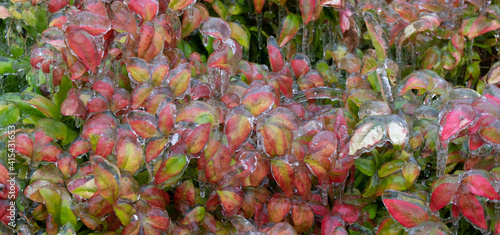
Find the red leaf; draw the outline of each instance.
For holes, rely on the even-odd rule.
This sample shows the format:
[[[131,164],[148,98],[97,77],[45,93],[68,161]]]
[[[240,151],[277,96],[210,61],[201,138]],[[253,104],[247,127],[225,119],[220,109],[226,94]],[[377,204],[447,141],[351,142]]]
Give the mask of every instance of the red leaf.
[[[192,11],[192,17],[191,19],[188,12],[184,12],[182,22],[182,38],[183,38],[189,35],[197,29],[200,25],[202,21],[209,17],[209,14],[207,9],[204,5],[200,3],[196,3],[193,8]]]
[[[452,200],[456,193],[458,189],[458,177],[450,175],[444,175],[439,179],[434,182],[432,186],[432,193],[430,207],[433,212],[435,212],[444,207]]]
[[[269,221],[272,222],[277,223],[282,221],[291,209],[291,204],[292,206],[291,200],[279,194],[275,194],[269,201],[267,206],[268,208],[269,217]]]
[[[66,37],[68,45],[76,56],[80,59],[87,68],[94,73],[98,72],[97,71],[97,67],[101,61],[101,56],[99,55],[97,47],[92,36],[84,30],[76,26],[68,26],[66,29]]]
[[[409,194],[391,190],[386,190],[383,195],[383,202],[387,208],[392,217],[401,224],[406,227],[413,227],[429,219],[428,209],[425,202],[419,197]]]
[[[292,206],[292,219],[295,228],[298,233],[301,233],[306,231],[310,228],[311,228],[314,223],[314,216],[313,212],[309,206],[305,203],[305,202],[302,201],[298,202],[294,202]]]
[[[227,137],[228,145],[228,149],[230,152],[234,152],[247,138],[251,133],[252,129],[252,125],[248,119],[244,114],[244,110],[240,108],[233,109],[234,114],[227,119],[225,126],[225,133]]]
[[[461,185],[471,193],[476,195],[486,197],[491,200],[500,200],[500,196],[496,191],[492,184],[492,181],[491,181],[484,177],[480,175],[472,175],[462,180]]]
[[[242,98],[241,104],[245,106],[252,114],[252,115],[256,116],[264,112],[269,109],[273,106],[278,104],[275,104],[275,99],[274,90],[271,86],[266,85],[259,87],[252,87],[246,91]]]
[[[143,162],[143,153],[142,148],[138,142],[135,139],[133,140],[129,138],[120,138],[117,142],[115,147],[117,166],[121,169],[130,173],[133,174],[142,166]]]
[[[321,235],[340,235],[345,234],[345,235],[349,234],[347,232],[340,221],[338,220],[339,218],[335,216],[325,216],[322,221],[321,224]]]
[[[440,122],[441,127],[439,132],[441,142],[444,142],[448,140],[459,132],[465,128],[474,120],[475,116],[475,112],[470,105],[463,104],[459,104],[452,107],[454,108],[444,115]]]
[[[191,154],[196,154],[203,150],[208,141],[211,131],[212,127],[212,123],[205,123],[195,127],[185,141],[187,146],[187,147],[186,151]]]
[[[219,196],[222,206],[229,217],[236,215],[236,214],[240,209],[243,203],[244,193],[242,190],[236,187],[229,187],[219,190],[216,191]]]
[[[358,208],[353,205],[337,203],[337,201],[332,209],[332,212],[335,216],[335,214],[340,215],[341,218],[347,223],[351,224],[357,221],[360,216],[361,212]]]
[[[470,193],[462,192],[462,190],[459,191],[458,201],[458,205],[463,215],[467,218],[473,223],[483,229],[488,229],[486,222],[485,217],[484,211],[480,203],[477,199],[476,196]]]
[[[112,25],[112,28],[118,32],[127,32],[134,38],[136,38],[137,30],[137,26],[134,15],[124,3],[116,1],[114,1],[111,5],[110,17]]]
[[[68,0],[51,0],[47,3],[48,5],[48,9],[50,13],[54,13],[57,12],[57,11],[70,3]]]
[[[159,5],[158,6],[158,1],[154,0],[131,0],[128,6],[131,10],[140,15],[144,20],[148,21],[152,21],[156,15],[158,11]]]
[[[148,163],[158,156],[164,151],[166,146],[168,142],[168,139],[164,138],[158,138],[160,139],[152,140],[148,143],[148,144],[146,148],[146,158],[145,156],[146,163]]]
[[[317,1],[315,0],[300,0],[300,9],[304,25],[306,25],[312,20],[316,6]]]
[[[130,113],[128,117],[128,122],[131,127],[137,134],[138,135],[144,138],[147,138],[160,137],[161,135],[156,128],[158,126],[158,122],[154,116],[144,111],[135,111],[131,113]]]
[[[290,64],[294,73],[295,77],[299,78],[307,73],[310,69],[310,59],[305,55],[301,53],[297,54],[295,54],[291,60]]]
[[[275,38],[273,36],[269,36],[267,43],[267,46],[271,68],[273,72],[278,72],[282,70],[284,66],[284,63],[283,54],[277,43]]]

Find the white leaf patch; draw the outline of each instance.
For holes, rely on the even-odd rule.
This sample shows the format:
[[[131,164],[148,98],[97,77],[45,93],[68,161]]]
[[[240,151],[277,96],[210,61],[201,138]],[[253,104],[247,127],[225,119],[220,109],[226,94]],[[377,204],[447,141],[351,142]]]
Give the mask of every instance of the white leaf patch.
[[[382,140],[384,134],[384,130],[382,125],[377,125],[376,127],[374,123],[369,123],[361,127],[356,130],[350,141],[349,151],[349,155],[353,155],[359,150],[363,148],[368,148],[377,144]]]

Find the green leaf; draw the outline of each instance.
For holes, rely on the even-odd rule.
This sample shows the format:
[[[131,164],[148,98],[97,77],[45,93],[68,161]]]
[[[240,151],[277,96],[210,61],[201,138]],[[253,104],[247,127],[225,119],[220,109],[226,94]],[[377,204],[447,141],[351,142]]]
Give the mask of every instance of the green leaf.
[[[59,121],[57,121],[53,119],[46,118],[39,120],[36,124],[37,128],[45,132],[45,134],[54,139],[59,140],[61,141],[61,145],[66,145],[72,142],[77,136],[76,132],[75,132],[69,128],[63,123]]]
[[[376,172],[376,167],[372,157],[371,156],[367,158],[361,158],[355,159],[354,163],[357,169],[361,171],[364,174],[370,176],[374,175]]]
[[[60,221],[62,225],[69,223],[74,227],[76,227],[77,221],[76,217],[73,213],[70,206],[69,202],[65,200],[62,200],[61,205]]]
[[[18,107],[14,104],[10,102],[4,101],[0,101],[0,126],[6,126],[10,124],[14,123],[18,121],[20,117],[20,111]]]
[[[5,57],[0,57],[0,74],[13,73],[16,71],[13,68],[13,63],[15,60],[11,58]]]
[[[61,197],[58,193],[57,191],[47,188],[43,188],[43,187],[39,189],[39,194],[43,197],[48,213],[51,214],[55,221],[60,224],[61,204]]]

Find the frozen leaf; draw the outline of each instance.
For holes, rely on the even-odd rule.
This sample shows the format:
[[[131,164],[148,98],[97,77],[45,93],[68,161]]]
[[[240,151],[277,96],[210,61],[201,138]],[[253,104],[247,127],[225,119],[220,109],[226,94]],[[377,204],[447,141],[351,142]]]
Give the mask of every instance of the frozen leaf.
[[[406,227],[413,227],[419,224],[428,220],[430,211],[425,202],[420,197],[409,194],[391,190],[386,190],[382,196],[383,202],[387,208],[392,217],[401,224]]]
[[[244,143],[244,142],[251,133],[253,127],[248,117],[249,115],[244,112],[245,110],[241,108],[236,108],[232,110],[232,115],[228,116],[226,121],[225,128],[225,133],[227,137],[228,143],[228,150],[233,153],[240,145]]]
[[[176,68],[171,70],[169,75],[168,82],[170,88],[173,92],[176,97],[178,97],[182,94],[188,89],[191,78],[191,66],[188,64],[181,64],[176,67]]]
[[[282,156],[286,154],[290,148],[292,135],[291,131],[287,128],[280,125],[273,124],[269,124],[262,127],[258,129],[259,139],[263,146],[265,151],[268,155],[272,157],[277,156]]]
[[[480,203],[474,194],[465,192],[461,192],[459,191],[458,201],[458,205],[464,217],[468,219],[474,224],[479,227],[483,229],[488,229],[486,222],[484,211],[484,210]]]
[[[388,48],[387,43],[387,39],[385,34],[384,31],[379,24],[374,18],[374,17],[370,12],[366,12],[363,16],[366,25],[368,30],[368,33],[377,53],[377,60],[382,62],[385,61],[386,56]]]
[[[484,34],[497,29],[500,28],[500,21],[499,19],[487,17],[485,14],[480,14],[479,17],[473,17],[466,19],[462,22],[462,25],[460,30],[462,35],[466,36],[470,39],[473,39]]]
[[[55,119],[60,119],[61,117],[61,113],[60,113],[58,108],[57,107],[52,101],[45,97],[41,95],[31,92],[26,92],[21,95],[21,99],[23,100],[30,105],[34,107],[40,111],[45,115],[48,117],[51,117]]]
[[[404,161],[403,161],[399,159],[394,159],[394,160],[387,162],[382,165],[378,171],[378,176],[381,178],[383,178],[397,171],[401,170],[402,166],[404,165]]]
[[[142,166],[143,160],[143,152],[141,147],[137,141],[129,138],[122,138],[117,141],[115,148],[117,162],[117,166],[121,169],[129,172],[133,174]]]
[[[252,87],[246,91],[241,100],[242,100],[241,104],[250,111],[252,115],[256,116],[264,112],[269,109],[273,106],[278,104],[275,104],[275,100],[274,89],[267,85],[263,86],[257,87]]]
[[[181,224],[188,225],[194,223],[196,223],[195,224],[200,222],[204,219],[206,212],[206,208],[201,206],[197,206],[199,207],[196,207],[185,214],[184,218],[179,221]]]
[[[321,234],[324,235],[347,235],[348,233],[344,227],[343,226],[342,222],[339,222],[340,218],[336,216],[324,216],[321,222]]]
[[[292,166],[288,163],[281,159],[276,159],[271,161],[271,169],[273,177],[284,192],[286,197],[291,197],[293,193],[293,180],[294,174]]]
[[[310,60],[306,55],[299,53],[293,56],[290,62],[292,69],[294,73],[295,77],[299,78],[304,75],[309,71],[311,66],[310,64]]]
[[[161,135],[157,129],[158,123],[157,119],[152,115],[144,111],[134,111],[129,114],[128,118],[128,122],[131,127],[137,134],[138,135],[144,138],[147,138],[160,137]]]
[[[485,77],[485,81],[489,84],[493,84],[500,83],[500,63],[496,63],[494,64],[493,64],[488,72]]]
[[[148,66],[147,62],[142,59],[136,57],[132,57],[129,61],[126,68],[130,78],[134,79],[137,82],[141,83],[150,80],[150,75],[148,70]]]
[[[159,6],[158,1],[154,0],[131,0],[128,6],[132,11],[140,15],[142,19],[143,19],[147,21],[152,21],[156,15],[158,11]]]
[[[228,23],[231,29],[231,38],[232,38],[238,42],[241,46],[246,48],[249,49],[250,45],[250,35],[246,28],[245,28],[240,24],[236,22],[230,22]]]
[[[121,178],[119,169],[115,165],[103,158],[99,156],[94,155],[92,159],[92,166],[93,172],[95,179],[95,184],[101,196],[105,199],[112,205],[118,198],[120,191],[119,186],[120,178]]]
[[[182,10],[186,8],[196,0],[171,0],[169,4],[169,8],[175,11],[177,11]]]
[[[391,218],[387,218],[380,224],[379,229],[377,235],[386,235],[384,234],[390,235],[394,235],[401,234],[404,229],[405,228]]]
[[[196,154],[202,151],[207,143],[208,142],[212,127],[212,123],[204,123],[194,128],[185,141],[187,146],[186,151],[191,154]]]
[[[280,29],[280,33],[278,41],[278,45],[283,48],[288,42],[294,38],[298,31],[300,24],[301,19],[300,16],[292,14],[288,14],[281,25]]]
[[[97,68],[101,61],[101,57],[98,51],[98,49],[93,37],[89,33],[82,29],[76,26],[70,26],[66,28],[66,40],[68,45],[76,56],[80,59],[87,68],[94,73],[97,73]]]
[[[243,203],[244,193],[242,190],[236,187],[227,187],[216,191],[218,192],[217,193],[221,202],[222,206],[229,217],[234,216],[240,209]]]
[[[300,0],[299,2],[302,18],[304,25],[306,25],[312,20],[316,6],[317,1],[315,0]]]
[[[294,202],[292,205],[292,220],[294,224],[294,226],[297,232],[301,233],[306,231],[313,226],[314,222],[314,215],[312,210],[305,202],[301,201],[299,202]]]
[[[102,15],[94,13],[87,11],[71,12],[67,11],[67,15],[69,23],[87,31],[90,35],[97,36],[103,35],[111,29],[111,22],[107,15]]]
[[[380,124],[383,124],[370,119],[374,117],[368,117],[363,120],[358,124],[354,133],[351,138],[349,146],[349,155],[354,155],[359,150],[364,149],[368,149],[378,144],[383,139],[385,130],[385,126]]]
[[[475,113],[471,106],[466,104],[457,104],[452,107],[448,112],[443,114],[440,123],[441,127],[439,131],[440,138],[441,142],[447,141],[452,137],[458,134],[462,130],[468,126],[475,118]]]
[[[275,224],[267,233],[267,234],[272,235],[296,235],[298,234],[296,230],[290,224],[286,222],[282,222]]]
[[[269,217],[269,221],[272,222],[277,223],[282,221],[289,212],[291,208],[292,205],[291,200],[279,194],[274,194],[269,201],[267,205],[268,209]]]
[[[469,191],[469,192],[479,196],[482,196],[487,198],[491,200],[500,200],[500,195],[498,194],[493,186],[494,183],[489,179],[480,175],[481,174],[473,174],[463,179],[461,183],[461,187],[463,187]]]
[[[500,120],[496,120],[492,122],[489,125],[482,128],[479,133],[483,139],[484,139],[490,142],[491,143],[498,145],[500,145]]]
[[[175,119],[174,116],[176,108],[176,107],[173,103],[169,102],[165,104],[160,104],[160,107],[157,109],[159,121],[158,122],[159,127],[158,125],[159,130],[164,134],[162,135],[168,136],[172,130],[174,123]]]
[[[346,70],[349,73],[359,73],[361,70],[361,60],[356,56],[350,53],[348,55],[339,60],[338,65],[339,68],[342,69]]]
[[[207,35],[215,38],[222,41],[223,42],[227,41],[230,38],[231,34],[231,29],[228,23],[222,19],[220,18],[210,17],[204,21],[201,26],[201,31],[203,35]]]
[[[187,157],[182,155],[180,156],[172,156],[165,160],[160,167],[156,173],[155,178],[155,182],[156,184],[160,184],[165,183],[167,186],[172,185],[181,177],[186,167],[185,167],[188,161]]]
[[[436,13],[426,13],[428,14],[423,14],[418,20],[413,22],[407,26],[406,26],[404,30],[399,33],[401,35],[399,38],[398,42],[398,46],[402,46],[406,40],[416,33],[422,32],[428,30],[433,30],[437,28],[440,24],[441,21]]]
[[[112,28],[118,32],[127,32],[135,38],[137,33],[137,24],[135,23],[135,19],[133,14],[125,4],[121,2],[113,2],[111,5],[110,17],[112,26]]]
[[[160,139],[152,140],[147,144],[145,157],[146,163],[148,163],[157,157],[164,151],[166,146],[168,142],[168,139],[162,138],[158,138]]]
[[[209,122],[215,125],[219,123],[218,111],[213,107],[209,104],[204,102],[198,101],[192,101],[187,104],[181,107],[177,113],[176,118],[176,123],[181,122],[179,121],[195,122],[199,124],[203,124]]]
[[[196,3],[193,8],[192,11],[192,17],[191,19],[188,12],[187,12],[183,14],[182,25],[182,38],[184,38],[189,35],[197,29],[203,21],[204,20],[209,17],[209,14],[207,9],[204,5],[200,3]]]

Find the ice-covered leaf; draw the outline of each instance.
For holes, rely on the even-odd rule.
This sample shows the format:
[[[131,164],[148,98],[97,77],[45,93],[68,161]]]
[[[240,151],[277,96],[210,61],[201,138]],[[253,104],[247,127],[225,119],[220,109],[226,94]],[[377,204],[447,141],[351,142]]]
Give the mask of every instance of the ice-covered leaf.
[[[474,224],[479,227],[483,229],[487,229],[486,219],[485,216],[483,207],[474,194],[466,192],[459,192],[462,190],[459,190],[458,201],[458,206],[460,209],[464,217],[468,219]]]
[[[196,0],[171,0],[169,4],[169,8],[175,11],[183,10],[184,9],[188,7],[191,3],[195,1]]]
[[[397,221],[406,227],[413,227],[429,219],[430,210],[427,206],[425,202],[420,197],[405,193],[391,190],[386,190],[382,196],[382,200],[392,217]]]
[[[385,61],[386,56],[388,48],[387,43],[388,41],[384,32],[384,31],[379,24],[374,18],[374,17],[370,12],[366,12],[363,16],[366,25],[368,30],[368,33],[377,53],[377,60],[382,62]]]
[[[250,111],[252,115],[256,116],[264,112],[269,109],[273,106],[278,104],[275,104],[275,98],[274,89],[270,86],[266,85],[264,86],[256,87],[252,87],[246,91],[241,100],[242,100],[241,104]]]
[[[204,5],[200,3],[196,3],[193,8],[192,11],[192,18],[190,18],[189,13],[190,12],[186,12],[183,14],[182,25],[182,38],[184,38],[189,35],[197,29],[203,21],[209,17],[209,14],[207,9]]]
[[[93,37],[86,31],[76,26],[70,26],[66,28],[66,37],[68,45],[76,56],[80,59],[87,68],[94,73],[97,73],[97,68],[101,61],[101,56],[98,51],[98,49]]]
[[[132,129],[140,136],[144,138],[148,138],[159,137],[161,136],[160,132],[157,129],[158,124],[158,120],[152,115],[144,111],[135,111],[130,113],[127,120]]]
[[[186,167],[188,160],[186,156],[178,155],[180,156],[172,156],[167,159],[162,163],[155,176],[155,184],[161,184],[163,183],[168,186],[173,184],[181,177]]]
[[[488,17],[484,14],[480,14],[479,17],[473,17],[466,19],[462,22],[462,25],[460,30],[462,35],[466,36],[470,39],[473,39],[484,34],[497,29],[500,28],[500,20],[496,18]]]
[[[288,42],[294,38],[298,31],[300,25],[301,17],[297,15],[293,14],[288,14],[281,25],[279,38],[278,40],[278,44],[280,47],[284,47]]]
[[[132,11],[140,15],[142,19],[146,20],[147,21],[152,21],[156,15],[159,9],[159,6],[158,1],[154,0],[131,0],[128,6]]]
[[[286,197],[291,197],[293,193],[293,180],[294,174],[292,166],[288,163],[286,162],[282,159],[276,159],[271,161],[271,170],[273,177],[284,192]]]
[[[448,141],[452,137],[456,135],[465,128],[473,121],[475,117],[475,113],[473,109],[470,105],[464,104],[455,105],[443,115],[440,121],[440,125],[441,127],[439,131],[440,138],[441,142]]]
[[[244,193],[242,190],[236,187],[227,187],[216,191],[220,199],[222,206],[229,217],[230,216],[234,216],[240,209],[243,203]]]
[[[117,166],[121,169],[129,172],[133,174],[142,166],[143,160],[143,152],[141,147],[137,141],[130,138],[122,138],[117,141],[115,148],[117,162]]]
[[[306,231],[313,226],[314,222],[314,215],[312,209],[305,202],[301,201],[299,202],[294,202],[292,205],[292,220],[294,224],[294,226],[297,232],[301,233]]]
[[[118,198],[120,191],[119,184],[121,176],[118,167],[104,158],[95,155],[91,160],[92,164],[93,173],[95,178],[95,184],[101,196],[105,199],[112,205]]]

